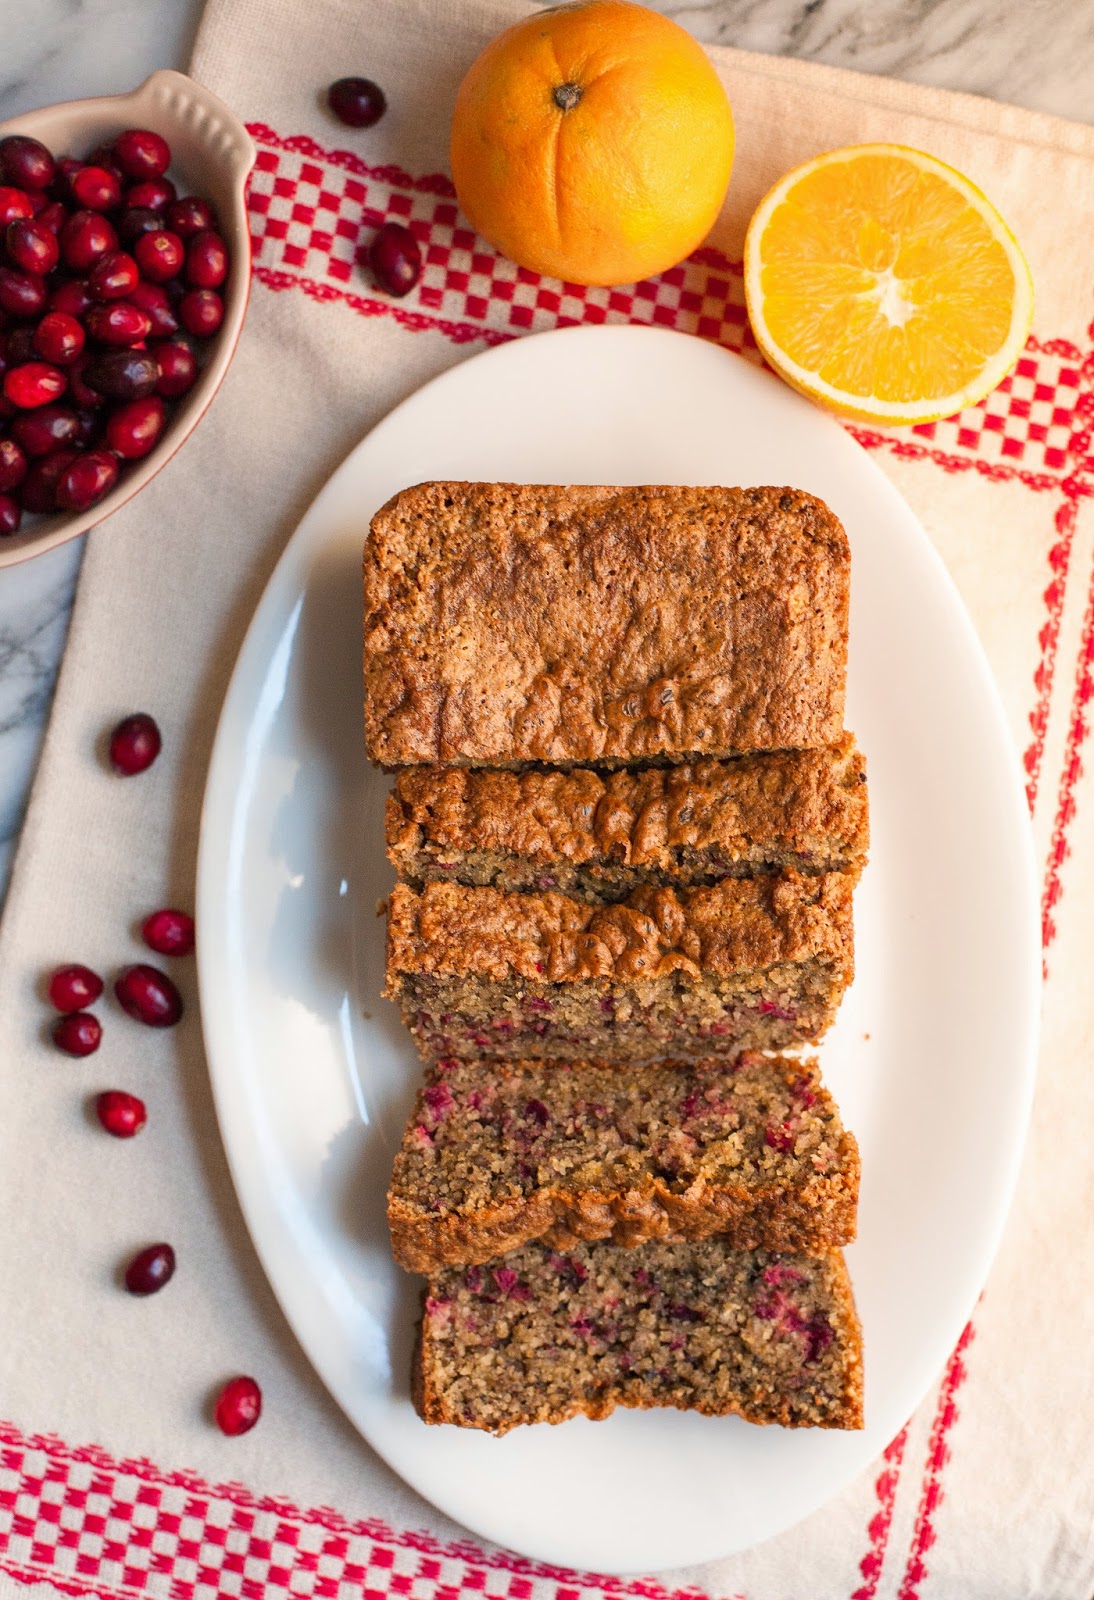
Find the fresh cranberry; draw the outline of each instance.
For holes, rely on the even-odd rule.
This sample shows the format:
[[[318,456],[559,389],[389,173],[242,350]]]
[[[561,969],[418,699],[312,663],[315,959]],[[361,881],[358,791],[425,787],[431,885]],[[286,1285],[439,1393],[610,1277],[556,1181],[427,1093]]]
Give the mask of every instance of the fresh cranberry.
[[[34,326],[24,324],[15,327],[8,333],[4,349],[4,354],[9,367],[35,359]]]
[[[147,313],[128,301],[115,301],[92,307],[86,315],[86,331],[94,341],[109,345],[130,347],[146,339],[151,329],[151,319]]]
[[[77,439],[77,448],[86,449],[99,442],[104,426],[104,420],[98,411],[83,407],[76,411],[79,428]],[[58,490],[60,490],[60,479],[58,479]]]
[[[143,772],[154,762],[161,749],[161,735],[155,720],[147,713],[135,713],[123,719],[112,731],[109,744],[109,754],[112,765],[120,774],[128,776]]]
[[[262,1396],[260,1388],[253,1378],[241,1375],[232,1379],[223,1387],[215,1403],[215,1420],[220,1431],[228,1436],[239,1436],[253,1428],[260,1418],[262,1406]]]
[[[60,253],[57,237],[39,218],[18,219],[9,223],[5,232],[5,246],[9,258],[14,265],[27,273],[41,277],[51,272],[58,262]]]
[[[214,232],[206,231],[193,236],[186,250],[186,275],[189,283],[198,289],[216,289],[222,284],[227,274],[228,266],[227,250],[221,237]]]
[[[167,956],[187,956],[194,950],[194,921],[186,912],[165,908],[152,913],[142,924],[142,935],[146,944],[157,953]]]
[[[54,970],[50,977],[48,985],[48,997],[52,1005],[63,1014],[80,1011],[93,1004],[102,994],[104,985],[100,976],[87,966],[78,963],[63,966]]]
[[[59,478],[77,456],[77,451],[70,449],[61,449],[48,456],[36,459],[32,462],[20,491],[20,496],[24,510],[46,515],[57,510],[56,491]]]
[[[85,344],[85,330],[76,317],[62,310],[50,310],[41,320],[33,334],[33,346],[38,355],[53,366],[68,366],[82,351]]]
[[[216,221],[212,206],[206,200],[193,196],[174,201],[166,208],[166,226],[179,236],[185,239],[207,230],[214,230]]]
[[[335,116],[349,127],[372,127],[380,118],[386,109],[386,98],[377,84],[365,78],[350,76],[334,81],[328,90],[328,103]]]
[[[128,349],[110,350],[92,360],[81,375],[85,384],[100,396],[126,401],[138,399],[153,393],[159,380],[159,366],[154,356],[147,352]]]
[[[167,292],[162,285],[141,281],[129,295],[129,302],[147,314],[150,320],[149,338],[167,338],[178,332],[178,323]]]
[[[79,433],[79,423],[75,411],[59,405],[49,405],[33,410],[24,412],[11,423],[11,434],[29,458],[45,457],[59,449],[75,443]]]
[[[69,183],[71,194],[79,206],[92,210],[102,212],[113,210],[119,205],[121,198],[121,184],[116,173],[108,168],[93,165],[83,167],[70,176]]]
[[[0,265],[0,308],[16,317],[31,317],[39,315],[46,306],[47,291],[42,277],[37,274],[30,274]]]
[[[161,1028],[175,1026],[183,1015],[183,1001],[178,989],[169,977],[151,965],[140,963],[124,968],[115,981],[114,988],[116,997],[128,1015],[148,1026]]]
[[[17,488],[26,476],[27,462],[25,454],[16,442],[10,438],[0,438],[0,492],[5,492]]]
[[[75,318],[81,318],[94,303],[88,290],[86,281],[81,279],[71,279],[57,286],[52,292],[49,299],[49,309],[64,312]]]
[[[98,1019],[90,1012],[78,1011],[59,1016],[52,1026],[51,1032],[55,1045],[65,1053],[77,1057],[82,1057],[92,1054],[98,1049],[102,1035],[102,1028]]]
[[[165,398],[174,399],[189,391],[198,377],[198,366],[195,356],[188,346],[176,341],[166,341],[154,346],[153,353],[159,367],[160,375],[155,392]]]
[[[93,298],[99,301],[106,301],[125,298],[137,284],[140,275],[135,259],[125,251],[112,250],[99,257],[91,267],[88,276],[88,285]]]
[[[125,1287],[132,1295],[145,1296],[155,1293],[164,1287],[174,1275],[176,1260],[173,1248],[168,1243],[159,1243],[147,1247],[136,1255],[127,1266],[124,1277]]]
[[[143,233],[137,241],[134,252],[142,276],[148,281],[159,284],[177,276],[188,255],[179,236],[169,231]]]
[[[132,184],[125,192],[122,203],[131,208],[149,208],[162,213],[177,199],[177,192],[174,184],[166,176]]]
[[[224,311],[223,301],[215,290],[203,289],[193,289],[184,295],[178,304],[178,317],[184,329],[196,337],[209,337],[216,333],[223,321]]]
[[[33,214],[33,208],[27,195],[22,189],[0,184],[0,224],[4,225],[19,218],[30,218]]]
[[[55,174],[50,190],[61,202],[71,198],[71,178],[87,165],[101,165],[92,157],[86,162],[68,156],[55,159]]]
[[[117,230],[120,242],[124,245],[131,248],[142,235],[163,230],[165,224],[162,212],[149,207],[131,207],[121,214],[117,224]]]
[[[167,141],[158,134],[149,130],[130,129],[123,132],[114,140],[112,148],[115,162],[126,176],[138,180],[147,180],[162,176],[170,165],[171,152]]]
[[[166,412],[162,399],[155,394],[124,403],[111,414],[107,421],[106,438],[109,448],[125,459],[138,459],[148,454],[159,440],[166,422]]]
[[[8,184],[16,186],[24,190],[43,190],[53,181],[56,171],[54,159],[47,147],[39,141],[26,136],[12,135],[0,141],[0,177]]]
[[[57,236],[69,213],[63,203],[59,201],[54,201],[49,204],[38,213],[35,220],[42,226],[48,229],[53,235]]]
[[[66,369],[69,385],[69,395],[75,405],[83,410],[98,408],[104,404],[104,393],[88,386],[85,375],[90,367],[109,358],[85,351]]]
[[[0,536],[7,536],[17,532],[21,523],[22,509],[17,501],[11,496],[5,493],[0,493]]]
[[[87,271],[98,259],[117,249],[117,235],[110,221],[99,213],[85,209],[74,212],[63,226],[60,235],[61,254],[65,264],[72,271],[82,273]]]
[[[88,509],[102,499],[116,483],[119,470],[117,458],[107,450],[95,450],[79,455],[60,476],[57,482],[56,497],[58,507],[63,510],[80,512]]]
[[[403,297],[415,286],[421,274],[422,264],[420,249],[412,233],[400,223],[387,222],[379,229],[368,248],[368,261],[379,286],[394,297]]]
[[[30,409],[49,404],[59,399],[65,393],[66,381],[63,371],[42,362],[31,361],[10,369],[4,377],[4,393],[13,404],[22,409]]]
[[[105,142],[93,148],[84,161],[72,163],[72,171],[87,164],[102,167],[114,172],[121,178],[124,174],[116,156],[113,145]]]
[[[101,1093],[96,1100],[96,1112],[103,1129],[115,1137],[126,1139],[135,1136],[144,1127],[147,1120],[147,1111],[144,1102],[136,1096],[122,1091],[112,1090]]]

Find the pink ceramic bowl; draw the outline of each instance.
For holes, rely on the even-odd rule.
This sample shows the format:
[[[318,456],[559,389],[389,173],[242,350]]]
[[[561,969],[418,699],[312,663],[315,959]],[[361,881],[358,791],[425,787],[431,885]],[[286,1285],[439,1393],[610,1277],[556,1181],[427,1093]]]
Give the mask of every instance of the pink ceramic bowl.
[[[161,134],[173,149],[170,173],[182,193],[197,193],[213,202],[231,258],[223,324],[209,347],[195,387],[173,405],[165,435],[149,456],[126,465],[112,491],[88,511],[27,518],[18,534],[0,539],[0,568],[18,563],[67,541],[100,522],[134,496],[182,446],[210,404],[234,354],[243,323],[250,286],[250,247],[244,188],[257,152],[244,126],[221,100],[195,81],[175,71],[157,71],[131,94],[58,104],[0,123],[0,137],[15,133],[34,136],[55,154],[83,156],[127,127],[148,128]]]

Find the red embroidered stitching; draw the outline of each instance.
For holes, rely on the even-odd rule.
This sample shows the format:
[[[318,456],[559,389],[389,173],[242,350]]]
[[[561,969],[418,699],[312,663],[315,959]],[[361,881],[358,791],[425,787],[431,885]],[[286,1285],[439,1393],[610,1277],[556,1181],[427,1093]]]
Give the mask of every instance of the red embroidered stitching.
[[[1046,952],[1056,936],[1055,911],[1062,893],[1061,871],[1070,850],[1068,833],[1076,811],[1075,787],[1083,771],[1081,753],[1089,732],[1088,705],[1094,692],[1094,574],[1092,574],[1084,615],[1068,733],[1055,817],[1050,843],[1046,878],[1042,901],[1042,942]]]
[[[297,288],[318,302],[342,301],[360,314],[367,316],[389,315],[410,331],[436,330],[442,332],[455,343],[462,344],[477,340],[493,345],[511,341],[516,335],[484,329],[473,324],[453,322],[416,313],[401,305],[389,305],[344,291],[303,276],[258,266],[253,269],[253,276],[275,292]]]
[[[453,182],[446,174],[438,173],[415,178],[395,164],[369,165],[353,152],[342,149],[326,149],[307,135],[280,136],[269,126],[259,122],[247,123],[248,130],[257,143],[307,156],[317,162],[330,164],[389,185],[456,198],[456,191]]]
[[[0,1568],[23,1582],[46,1581],[69,1594],[136,1594],[160,1600],[182,1600],[194,1594],[261,1600],[272,1592],[337,1600],[345,1585],[363,1586],[367,1600],[392,1600],[412,1593],[418,1581],[444,1600],[479,1594],[488,1600],[580,1600],[593,1593],[637,1600],[707,1600],[699,1588],[669,1590],[656,1582],[572,1572],[501,1551],[486,1552],[469,1540],[444,1543],[423,1532],[397,1531],[375,1517],[352,1523],[328,1506],[302,1510],[283,1497],[256,1497],[238,1483],[209,1484],[192,1472],[165,1472],[143,1458],[117,1461],[97,1446],[74,1448],[49,1435],[25,1436],[13,1424],[0,1422]],[[79,1512],[79,1524],[61,1518],[64,1508]],[[243,1583],[220,1584],[222,1573],[240,1577]]]
[[[919,1600],[919,1586],[926,1577],[925,1555],[935,1541],[933,1515],[943,1498],[941,1483],[943,1470],[951,1457],[946,1437],[959,1415],[954,1398],[967,1376],[964,1354],[975,1334],[971,1319],[963,1332],[946,1368],[930,1438],[926,1467],[908,1560],[896,1600]]]
[[[869,1550],[860,1563],[860,1571],[866,1582],[853,1592],[849,1600],[874,1600],[883,1570],[887,1550],[908,1430],[906,1425],[896,1436],[883,1453],[884,1468],[875,1481],[875,1493],[880,1508],[868,1525]]]
[[[847,431],[865,448],[873,450],[887,449],[898,458],[919,461],[928,460],[952,474],[972,471],[992,482],[1019,482],[1029,489],[1039,492],[1054,491],[1058,493],[1067,481],[1046,473],[1034,473],[997,462],[984,460],[971,456],[958,456],[918,444],[898,434],[882,433],[853,424],[847,424]]]
[[[0,1559],[0,1570],[5,1572],[17,1582],[26,1585],[46,1583],[51,1587],[71,1596],[79,1597],[94,1596],[99,1600],[116,1600],[118,1591],[108,1591],[80,1580],[59,1578],[51,1573],[44,1575],[41,1569],[25,1568],[15,1564],[8,1564]]]
[[[1023,763],[1028,776],[1026,791],[1028,805],[1032,816],[1036,802],[1054,678],[1060,628],[1069,571],[1072,546],[1077,517],[1077,501],[1069,497],[1055,512],[1055,526],[1059,537],[1049,550],[1048,561],[1052,576],[1043,594],[1046,611],[1046,619],[1038,635],[1040,654],[1033,681],[1036,694],[1035,706],[1028,719],[1034,738],[1023,754]]]

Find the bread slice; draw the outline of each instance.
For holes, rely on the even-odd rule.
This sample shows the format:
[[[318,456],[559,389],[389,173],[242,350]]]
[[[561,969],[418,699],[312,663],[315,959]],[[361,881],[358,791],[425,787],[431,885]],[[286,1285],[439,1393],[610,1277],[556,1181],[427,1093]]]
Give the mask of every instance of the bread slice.
[[[386,807],[386,852],[402,878],[414,885],[443,880],[520,892],[555,890],[604,904],[625,899],[641,882],[681,887],[791,868],[804,872],[861,871],[869,839],[865,763],[848,734],[826,749],[743,756],[737,759],[605,773],[590,769],[505,771],[417,766],[401,771]]]
[[[823,747],[842,733],[847,651],[849,548],[842,524],[820,500],[796,488],[592,487],[433,482],[402,491],[374,515],[364,554],[364,659],[366,747],[371,760],[391,768],[414,764],[519,767],[530,763],[623,765],[761,750]]]
[[[733,1248],[809,1251],[847,1243],[854,1237],[859,1175],[859,1153],[813,1063],[750,1053],[732,1062],[660,1063],[628,1068],[598,1063],[443,1061],[427,1075],[397,1154],[388,1199],[388,1219],[396,1261],[410,1270],[427,1273],[445,1266],[483,1263],[538,1239],[559,1249],[602,1238],[628,1248],[654,1238],[696,1239],[718,1234]]]
[[[809,1255],[734,1251],[717,1238],[688,1243],[650,1242],[627,1251],[605,1243],[583,1244],[563,1253],[535,1243],[489,1265],[442,1269],[429,1280],[412,1375],[413,1402],[424,1420],[504,1433],[521,1424],[562,1421],[577,1414],[603,1419],[617,1406],[690,1408],[712,1416],[734,1413],[753,1423],[852,1429],[862,1427],[862,1338],[846,1268],[838,1250]]]
[[[406,1023],[426,1060],[483,1053],[504,1058],[602,1059],[630,1063],[661,1058],[735,1055],[743,1049],[776,1049],[817,1040],[829,1025],[853,973],[852,879],[840,872],[809,876],[790,873],[778,877],[732,878],[714,886],[682,889],[640,887],[619,905],[598,906],[554,892],[532,895],[430,882],[420,892],[400,883],[389,896],[386,996],[400,1003]]]

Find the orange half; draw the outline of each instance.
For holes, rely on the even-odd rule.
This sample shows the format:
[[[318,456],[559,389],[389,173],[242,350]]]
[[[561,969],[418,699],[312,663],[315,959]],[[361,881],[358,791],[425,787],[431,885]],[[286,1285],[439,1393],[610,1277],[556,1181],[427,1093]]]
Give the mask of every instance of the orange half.
[[[1034,311],[1030,269],[1012,232],[985,196],[961,173],[925,153],[897,145],[860,145],[827,153],[787,174],[766,196],[750,222],[745,245],[745,291],[751,325],[766,360],[792,386],[847,417],[889,425],[922,422],[954,414],[988,394],[1010,370],[1024,346]]]

